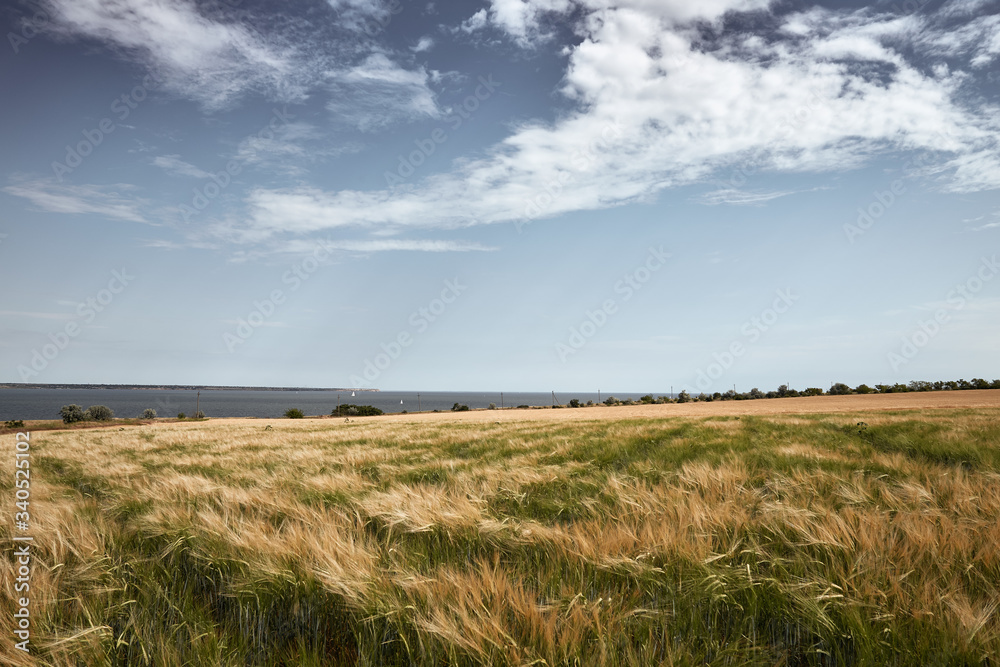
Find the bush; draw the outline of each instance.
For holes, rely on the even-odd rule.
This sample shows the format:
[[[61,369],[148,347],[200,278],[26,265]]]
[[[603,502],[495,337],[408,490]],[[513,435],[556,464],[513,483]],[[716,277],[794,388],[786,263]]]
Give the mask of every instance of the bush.
[[[581,407],[580,401],[577,399],[571,399],[569,402],[569,407],[573,408],[577,408]]]
[[[490,403],[488,407],[489,410],[496,410],[497,408],[496,404],[494,403]]]
[[[451,409],[453,411],[469,411],[470,408],[466,405],[462,405],[456,402]]]
[[[304,417],[304,413],[299,409],[296,408],[292,408],[287,410],[284,414],[285,417],[291,419],[300,419]]]
[[[517,409],[528,409],[530,406],[526,404],[522,404],[517,406]]]
[[[68,424],[88,420],[88,416],[84,411],[81,406],[75,404],[71,404],[60,409],[59,413],[62,418],[63,422]]]
[[[180,412],[177,416],[178,419],[186,419],[186,415],[184,412]]]
[[[142,414],[142,419],[154,419],[158,416],[155,410],[151,408],[147,408]]]
[[[803,396],[818,396],[823,395],[824,391],[820,388],[812,387],[804,390],[802,393]]]
[[[870,394],[874,392],[872,388],[865,384],[861,384],[853,390],[858,394]]]
[[[656,401],[655,400],[652,395],[645,395],[639,398],[639,400],[644,404],[652,404]]]
[[[95,405],[87,408],[86,413],[89,419],[96,421],[111,421],[114,417],[114,412],[106,406],[100,405]]]
[[[679,403],[686,403],[691,401],[691,398],[689,394],[686,390],[682,390],[678,396],[677,401]]]
[[[831,386],[827,394],[834,395],[844,395],[851,394],[851,390],[849,386],[843,383],[836,383]]]
[[[368,405],[341,404],[331,412],[332,416],[376,416],[384,414],[381,409]]]
[[[23,420],[9,420],[4,422],[5,428],[23,428],[24,424]]]
[[[605,405],[611,406],[616,405],[620,402],[614,396],[610,396],[604,401]]]
[[[199,411],[195,413],[194,418],[197,419],[203,419],[205,418],[205,414],[203,411]]]

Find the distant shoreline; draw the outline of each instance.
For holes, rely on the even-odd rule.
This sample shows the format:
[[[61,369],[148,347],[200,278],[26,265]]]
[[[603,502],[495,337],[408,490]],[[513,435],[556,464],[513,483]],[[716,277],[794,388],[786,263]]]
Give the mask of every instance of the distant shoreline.
[[[0,389],[8,388],[17,389],[82,389],[153,390],[157,391],[170,390],[239,391],[305,391],[328,392],[336,391],[341,392],[379,392],[379,389],[363,388],[327,388],[305,387],[275,387],[253,386],[215,386],[193,385],[152,385],[130,384],[45,384],[23,383],[0,383]]]

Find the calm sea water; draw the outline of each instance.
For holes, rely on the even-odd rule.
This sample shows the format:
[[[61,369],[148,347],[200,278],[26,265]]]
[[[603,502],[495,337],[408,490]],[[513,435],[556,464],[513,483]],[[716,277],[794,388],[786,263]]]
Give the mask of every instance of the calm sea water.
[[[328,415],[339,402],[375,406],[388,413],[423,410],[449,410],[456,402],[474,408],[487,408],[490,403],[507,407],[522,405],[552,405],[552,393],[504,392],[502,398],[500,392],[404,392],[398,391],[358,392],[352,397],[350,392],[201,390],[200,409],[209,417],[244,417],[279,418],[290,408],[298,408],[308,415]],[[0,388],[0,420],[23,419],[57,419],[62,405],[76,404],[86,408],[92,405],[105,405],[111,408],[117,417],[137,417],[147,408],[155,409],[159,417],[175,417],[181,411],[192,417],[198,406],[197,392],[190,390],[55,389]],[[556,392],[557,402],[565,404],[575,397],[584,403],[589,400],[598,401],[598,394],[585,392],[570,393]],[[601,392],[601,400],[611,395],[621,399],[637,399],[648,392]],[[651,392],[657,396],[669,392]]]

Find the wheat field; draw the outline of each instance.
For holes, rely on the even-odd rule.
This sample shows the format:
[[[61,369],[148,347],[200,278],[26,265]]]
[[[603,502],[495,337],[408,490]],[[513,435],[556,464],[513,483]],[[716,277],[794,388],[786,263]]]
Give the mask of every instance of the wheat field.
[[[13,649],[14,592],[7,584],[0,595],[0,662],[22,665],[998,665],[1000,653],[1000,407],[889,409],[761,415],[642,416],[610,409],[579,410],[573,419],[518,418],[516,410],[495,419],[374,418],[353,420],[229,420],[36,433],[31,438],[33,550],[31,655]],[[4,542],[13,535],[13,436],[7,435],[0,490]],[[9,548],[0,563],[5,583],[14,580],[15,562]]]

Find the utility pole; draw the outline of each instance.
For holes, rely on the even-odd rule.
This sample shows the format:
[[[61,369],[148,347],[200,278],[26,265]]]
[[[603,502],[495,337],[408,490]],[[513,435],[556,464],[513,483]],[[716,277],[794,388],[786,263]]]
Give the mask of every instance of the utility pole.
[[[195,414],[196,418],[200,412],[200,391],[198,391],[197,394],[196,411],[196,416]]]
[[[504,408],[504,397],[503,392],[500,392],[501,398],[501,410],[505,409]]]
[[[598,403],[601,403],[601,392],[599,388],[598,393]]]
[[[417,394],[418,400],[418,412],[422,411],[421,410],[420,395],[419,393]]]

